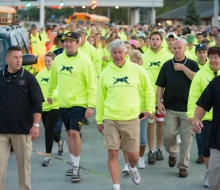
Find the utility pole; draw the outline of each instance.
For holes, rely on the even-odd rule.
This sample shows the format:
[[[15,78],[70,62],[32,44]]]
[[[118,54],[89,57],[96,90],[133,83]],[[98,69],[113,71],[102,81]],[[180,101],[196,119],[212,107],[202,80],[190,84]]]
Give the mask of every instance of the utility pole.
[[[214,0],[214,25],[215,27],[218,26],[218,0]]]

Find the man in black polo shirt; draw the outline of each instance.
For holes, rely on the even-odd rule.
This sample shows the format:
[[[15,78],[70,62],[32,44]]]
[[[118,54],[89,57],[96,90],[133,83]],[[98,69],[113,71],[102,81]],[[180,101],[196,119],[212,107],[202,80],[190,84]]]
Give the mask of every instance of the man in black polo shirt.
[[[208,113],[213,106],[213,116],[210,133],[209,138],[208,146],[210,147],[211,151],[209,166],[209,185],[210,189],[216,190],[220,190],[220,116],[220,106],[220,77],[218,76],[211,81],[207,87],[203,92],[198,101],[197,104],[198,105],[195,111],[193,125],[193,129],[195,133],[201,133],[201,131],[203,127],[201,120],[204,116],[206,112],[207,111]],[[220,62],[220,57],[218,55],[218,61],[218,65]]]
[[[27,71],[22,68],[22,49],[18,46],[12,46],[8,48],[5,59],[8,64],[4,69],[0,71],[0,141],[0,189],[3,190],[5,189],[5,178],[7,169],[7,165],[11,146],[13,146],[14,152],[16,156],[19,177],[19,189],[26,190],[31,190],[30,177],[31,172],[30,165],[30,158],[32,151],[32,141],[39,137],[39,125],[41,117],[42,106],[42,102],[44,101],[42,93],[38,83],[33,75]]]
[[[187,177],[188,174],[190,150],[191,144],[194,134],[189,123],[188,118],[186,114],[187,110],[187,106],[188,96],[192,78],[193,78],[195,73],[199,70],[197,63],[185,57],[184,53],[186,49],[186,43],[184,39],[174,41],[173,48],[174,58],[164,63],[161,69],[156,82],[157,87],[157,99],[158,109],[161,113],[165,114],[164,137],[164,146],[166,150],[169,154],[169,166],[174,167],[176,163],[176,157],[180,147],[176,143],[176,137],[179,133],[181,138],[180,149],[180,160],[177,166],[179,170],[179,177]],[[164,106],[160,101],[164,95]]]

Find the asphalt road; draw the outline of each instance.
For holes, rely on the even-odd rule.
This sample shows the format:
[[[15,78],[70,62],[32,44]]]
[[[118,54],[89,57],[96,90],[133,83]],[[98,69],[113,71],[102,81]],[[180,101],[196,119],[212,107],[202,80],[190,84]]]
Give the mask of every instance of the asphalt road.
[[[64,175],[69,166],[67,161],[70,161],[70,157],[68,153],[68,148],[65,146],[66,153],[62,156],[58,156],[57,152],[58,148],[55,142],[52,152],[52,164],[48,167],[41,167],[43,156],[40,154],[45,152],[44,128],[41,124],[40,129],[40,137],[33,142],[33,153],[31,158],[32,168],[31,180],[32,186],[32,190],[111,190],[112,184],[107,165],[107,150],[102,147],[102,136],[97,130],[94,118],[90,118],[90,125],[82,127],[82,139],[83,143],[80,164],[82,168],[81,171],[81,181],[77,183],[71,182],[70,177]],[[142,178],[142,181],[140,185],[135,185],[129,176],[120,175],[121,181],[121,190],[195,190],[208,189],[203,186],[202,181],[204,177],[206,169],[205,170],[205,165],[196,164],[197,154],[197,150],[195,137],[192,144],[189,174],[187,178],[178,178],[178,168],[169,168],[168,163],[168,155],[163,148],[162,148],[165,159],[162,161],[157,161],[155,165],[150,165],[146,164],[146,168],[139,170]],[[14,154],[12,151],[8,163],[8,170],[6,180],[6,190],[18,190],[18,179],[16,159]],[[122,152],[120,152],[119,159],[121,170],[124,166],[124,162]],[[63,127],[62,138],[66,139],[65,127]],[[147,154],[145,153],[146,161],[147,159]],[[34,152],[35,151],[40,152],[38,153]]]

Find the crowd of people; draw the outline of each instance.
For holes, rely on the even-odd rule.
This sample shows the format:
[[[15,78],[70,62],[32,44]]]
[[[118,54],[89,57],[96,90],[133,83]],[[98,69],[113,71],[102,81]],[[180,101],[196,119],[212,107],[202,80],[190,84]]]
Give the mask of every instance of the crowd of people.
[[[0,128],[0,151],[6,151],[6,157],[0,156],[0,189],[4,189],[4,183],[10,146],[13,146],[16,156],[25,157],[26,163],[18,161],[19,171],[19,188],[27,190],[31,189],[29,174],[30,170],[31,143],[30,139],[35,140],[39,134],[39,126],[41,117],[45,130],[45,155],[42,166],[50,166],[53,141],[57,142],[59,155],[63,156],[65,143],[60,134],[63,122],[67,132],[67,143],[72,164],[66,172],[73,182],[81,181],[80,166],[80,159],[82,143],[81,136],[81,128],[83,124],[89,124],[88,120],[96,110],[97,129],[103,136],[103,145],[108,151],[108,167],[113,183],[112,190],[120,190],[120,168],[118,160],[119,150],[123,150],[125,164],[121,172],[130,175],[133,181],[137,185],[142,182],[138,169],[146,168],[145,154],[146,146],[148,146],[147,163],[152,165],[163,160],[162,144],[169,155],[168,160],[169,168],[177,165],[179,178],[184,178],[188,176],[191,144],[195,134],[198,151],[198,158],[195,162],[199,164],[205,163],[206,171],[203,182],[205,186],[215,190],[220,190],[220,178],[219,161],[220,153],[219,128],[220,123],[218,115],[219,111],[219,89],[218,85],[220,70],[220,34],[217,28],[192,26],[186,27],[179,25],[165,28],[138,24],[132,27],[107,24],[103,26],[90,25],[84,26],[72,23],[69,25],[47,25],[42,31],[38,31],[36,25],[32,25],[28,34],[30,39],[30,52],[38,57],[38,64],[21,67],[21,61],[22,49],[16,46],[12,46],[7,50],[6,57],[7,66],[1,72],[0,77],[5,80],[0,81],[4,87],[0,93],[3,114],[1,122],[3,127]],[[16,118],[6,122],[6,115],[12,117],[18,110],[20,114],[27,113],[30,118],[24,120],[23,116],[18,114]],[[18,101],[20,105],[19,109],[11,109]],[[26,99],[22,99],[20,91],[26,92]],[[29,152],[21,152],[25,146],[30,148]],[[11,104],[6,106],[8,97],[13,100]],[[23,143],[20,147],[16,143],[21,139]],[[179,161],[177,162],[177,155],[180,151]],[[156,147],[153,146],[156,137]],[[6,124],[13,126],[9,129]],[[18,119],[18,123],[12,122]]]

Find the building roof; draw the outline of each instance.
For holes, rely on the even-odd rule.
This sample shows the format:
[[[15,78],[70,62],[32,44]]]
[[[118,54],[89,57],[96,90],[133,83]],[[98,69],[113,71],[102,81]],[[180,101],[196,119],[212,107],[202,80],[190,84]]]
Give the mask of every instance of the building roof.
[[[212,1],[206,2],[208,1],[198,1],[194,2],[196,3],[197,10],[199,14],[201,19],[208,18],[212,17],[214,14],[214,2]],[[156,19],[162,19],[171,20],[175,19],[180,20],[184,19],[187,12],[187,6],[189,5],[185,5],[183,6],[168,12],[161,14],[156,17]],[[220,11],[220,6],[219,9]]]

